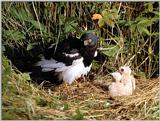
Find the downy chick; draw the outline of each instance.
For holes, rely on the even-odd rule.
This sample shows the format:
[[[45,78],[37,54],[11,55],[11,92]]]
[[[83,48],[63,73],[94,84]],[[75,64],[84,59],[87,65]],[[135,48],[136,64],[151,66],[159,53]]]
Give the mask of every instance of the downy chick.
[[[126,89],[126,90],[128,93],[128,95],[132,95],[132,94],[135,89],[135,79],[131,74],[131,70],[129,66],[123,66],[119,68],[119,72],[120,72],[122,76],[121,81],[124,85]]]
[[[113,81],[111,85],[109,87],[109,94],[112,96],[122,96],[126,94],[126,90],[124,85],[125,84],[121,83],[122,75],[118,72],[115,72],[111,73],[111,74],[113,78]]]

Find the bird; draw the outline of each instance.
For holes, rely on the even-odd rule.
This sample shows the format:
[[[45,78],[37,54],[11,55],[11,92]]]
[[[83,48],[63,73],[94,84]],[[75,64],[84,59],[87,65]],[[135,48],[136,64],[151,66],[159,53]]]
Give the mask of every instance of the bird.
[[[109,94],[114,97],[115,96],[122,96],[127,95],[126,89],[124,84],[121,82],[122,76],[119,72],[114,72],[112,73],[111,74],[111,75],[113,79],[112,81],[114,81],[110,84],[112,85],[109,85],[108,90],[109,88]]]
[[[118,71],[111,73],[111,74],[113,78],[113,82],[112,82],[110,86],[109,84],[109,92],[111,96],[128,96],[133,94],[133,90],[134,91],[136,87],[135,82],[135,78],[134,78],[132,74],[131,76],[131,68],[128,66],[123,66],[119,67]]]
[[[73,37],[69,37],[66,39],[60,42],[57,45],[52,43],[50,47],[45,49],[44,53],[40,56],[40,60],[33,64],[30,73],[31,78],[39,80],[48,80],[54,83],[60,84],[64,82],[68,84],[71,84],[77,79],[88,74],[88,73],[91,69],[93,59],[97,56],[97,50],[99,38],[94,34],[92,33],[85,33],[79,38]]]
[[[132,74],[131,76],[131,70],[129,66],[122,66],[118,68],[120,69],[118,70],[120,74],[121,72],[122,77],[121,82],[125,85],[128,90],[128,93],[131,95],[135,89],[136,87],[135,82],[135,78],[134,78]]]

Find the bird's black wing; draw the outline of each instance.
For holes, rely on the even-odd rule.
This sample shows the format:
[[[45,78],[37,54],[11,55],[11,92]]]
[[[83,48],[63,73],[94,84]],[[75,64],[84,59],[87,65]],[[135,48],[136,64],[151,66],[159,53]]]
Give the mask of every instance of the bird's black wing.
[[[82,41],[81,40],[77,38],[70,37],[61,42],[56,46],[56,44],[52,44],[50,47],[45,50],[44,55],[45,59],[49,60],[53,58],[54,59],[58,61],[58,62],[62,62],[66,64],[67,65],[71,65],[73,60],[78,59],[76,58],[80,58],[81,54],[80,56],[80,49],[84,47],[82,46],[84,46]]]
[[[34,77],[35,77],[37,74],[39,78],[40,76],[47,77],[44,79],[53,78],[53,73],[56,74],[55,71],[57,69],[63,70],[63,68],[65,68],[71,65],[73,61],[82,57],[80,52],[80,48],[83,48],[83,42],[81,42],[81,40],[77,38],[70,37],[61,42],[57,44],[59,45],[54,44],[50,44],[52,45],[46,49],[45,50],[43,56],[42,55],[41,60],[34,64],[33,69],[32,67],[32,72],[31,76]]]

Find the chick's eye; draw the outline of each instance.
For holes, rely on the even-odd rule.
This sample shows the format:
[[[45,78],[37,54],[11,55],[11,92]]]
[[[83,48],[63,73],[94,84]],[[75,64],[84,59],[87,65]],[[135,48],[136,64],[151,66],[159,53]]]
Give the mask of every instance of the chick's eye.
[[[125,71],[123,70],[125,69],[121,69],[121,72]]]

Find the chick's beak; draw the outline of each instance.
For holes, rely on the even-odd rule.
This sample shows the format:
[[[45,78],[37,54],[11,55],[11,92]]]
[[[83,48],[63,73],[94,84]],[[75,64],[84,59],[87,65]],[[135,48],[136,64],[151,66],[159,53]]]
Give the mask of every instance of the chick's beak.
[[[119,69],[118,71],[122,76],[122,73]]]

